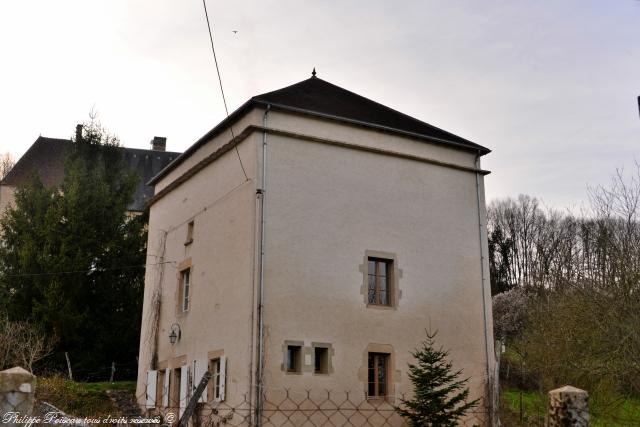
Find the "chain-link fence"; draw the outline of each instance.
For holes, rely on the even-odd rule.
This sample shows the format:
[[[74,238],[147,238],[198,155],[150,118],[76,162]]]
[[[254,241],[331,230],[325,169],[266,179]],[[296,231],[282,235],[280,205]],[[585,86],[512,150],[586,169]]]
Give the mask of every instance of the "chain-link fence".
[[[296,391],[291,389],[269,390],[263,394],[261,417],[262,425],[266,427],[346,426],[359,427],[371,426],[380,427],[393,427],[406,425],[403,419],[395,409],[395,404],[400,401],[391,397],[383,398],[367,398],[363,393],[341,392],[330,390],[310,390]],[[246,395],[234,403],[229,402],[211,401],[197,403],[191,417],[193,427],[208,427],[221,426],[242,427],[255,425],[256,408]],[[187,410],[188,403],[165,399],[166,406],[161,403],[152,408],[146,408],[147,415],[160,417],[162,423],[175,425]],[[487,415],[480,404],[475,411],[470,412],[466,418],[460,422],[460,426],[483,426]]]

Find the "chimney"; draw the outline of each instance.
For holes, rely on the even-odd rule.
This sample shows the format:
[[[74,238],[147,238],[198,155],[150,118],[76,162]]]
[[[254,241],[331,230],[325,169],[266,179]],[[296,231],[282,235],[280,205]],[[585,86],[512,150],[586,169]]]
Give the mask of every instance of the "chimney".
[[[162,151],[162,152],[166,151],[166,137],[162,137],[154,136],[153,140],[151,142],[151,149],[154,151]]]
[[[82,139],[82,134],[83,126],[82,124],[78,124],[76,125],[75,142],[80,142]]]

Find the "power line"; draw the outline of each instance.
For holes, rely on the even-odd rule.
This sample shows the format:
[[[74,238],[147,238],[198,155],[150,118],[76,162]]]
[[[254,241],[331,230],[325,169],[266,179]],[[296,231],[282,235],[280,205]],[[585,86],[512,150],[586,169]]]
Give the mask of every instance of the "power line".
[[[217,74],[218,78],[224,106],[227,118],[229,117],[229,113],[228,109],[220,72],[216,54],[213,40],[211,27],[206,5],[206,1],[203,0],[203,3],[205,14],[209,35],[212,50]],[[248,180],[248,177],[242,161],[236,143],[235,150],[241,167],[246,180]],[[232,139],[236,139],[232,127],[230,123],[229,128],[231,133]]]
[[[9,274],[4,275],[4,277],[28,277],[41,276],[62,275],[71,274],[90,273],[110,271],[114,271],[139,268],[144,268],[150,266],[173,263],[173,261],[166,261],[164,262],[145,264],[134,265],[111,268],[100,268],[89,270],[79,270],[69,271],[53,272],[31,273]]]

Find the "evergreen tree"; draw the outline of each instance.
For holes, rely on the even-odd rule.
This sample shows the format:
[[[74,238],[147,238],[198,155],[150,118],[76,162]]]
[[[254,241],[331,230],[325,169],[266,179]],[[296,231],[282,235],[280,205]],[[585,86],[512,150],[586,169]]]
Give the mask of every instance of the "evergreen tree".
[[[514,284],[510,283],[509,279],[511,268],[511,260],[514,247],[514,243],[512,239],[505,237],[502,229],[500,225],[496,225],[490,234],[488,240],[489,259],[491,292],[492,296],[508,291],[513,288]]]
[[[464,387],[468,379],[459,379],[462,370],[452,372],[452,362],[447,360],[448,351],[434,348],[437,332],[427,331],[427,337],[420,349],[416,349],[411,355],[417,360],[417,364],[409,364],[409,377],[414,387],[414,394],[411,400],[401,400],[402,406],[395,408],[407,421],[412,427],[439,426],[456,426],[467,411],[478,405],[479,398],[468,403],[469,389]]]
[[[146,246],[146,215],[132,216],[126,210],[132,200],[139,177],[127,168],[117,138],[109,135],[94,121],[84,127],[81,138],[73,143],[66,160],[64,181],[56,188],[45,188],[35,175],[27,185],[17,189],[14,207],[9,209],[0,221],[0,297],[6,297],[9,316],[13,320],[27,320],[41,327],[49,334],[58,338],[53,361],[63,364],[65,350],[70,353],[77,376],[108,365],[113,361],[128,362],[135,360],[138,351]]]

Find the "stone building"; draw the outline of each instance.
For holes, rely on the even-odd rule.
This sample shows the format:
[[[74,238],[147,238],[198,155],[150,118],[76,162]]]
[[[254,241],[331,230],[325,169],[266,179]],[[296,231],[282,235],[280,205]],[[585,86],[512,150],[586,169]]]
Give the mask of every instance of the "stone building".
[[[72,146],[73,142],[68,139],[62,139],[39,136],[31,146],[17,162],[11,170],[0,182],[0,216],[6,208],[14,203],[14,195],[17,188],[28,181],[33,173],[37,174],[44,185],[49,187],[56,186],[61,183],[64,177],[65,159],[68,151]],[[166,137],[153,137],[150,150],[122,147],[125,164],[131,169],[137,172],[140,178],[132,203],[127,208],[132,213],[138,213],[144,210],[147,202],[153,195],[153,187],[146,184],[150,179],[157,174],[181,153],[166,151]]]
[[[254,96],[194,144],[152,180],[156,192],[151,200],[148,253],[137,391],[140,405],[152,411],[174,406],[181,412],[206,369],[214,376],[201,401],[233,407],[248,402],[252,411],[260,411],[263,395],[282,390],[350,390],[369,399],[393,402],[412,387],[406,372],[411,353],[425,338],[425,328],[438,329],[438,343],[449,350],[454,366],[469,378],[472,397],[485,397],[494,366],[483,176],[479,159],[490,150],[318,78],[313,77],[276,91]]]

